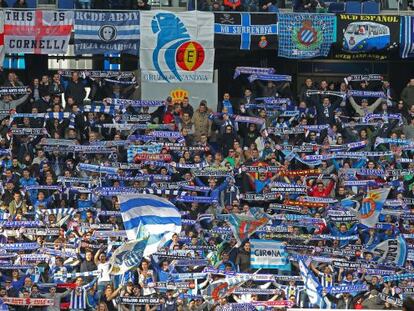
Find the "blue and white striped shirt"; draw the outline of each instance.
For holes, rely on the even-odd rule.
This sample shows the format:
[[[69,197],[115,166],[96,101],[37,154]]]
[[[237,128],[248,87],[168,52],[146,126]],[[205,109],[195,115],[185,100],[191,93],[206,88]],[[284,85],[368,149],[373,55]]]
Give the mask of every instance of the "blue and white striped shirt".
[[[70,309],[81,309],[85,310],[87,307],[87,293],[89,289],[93,286],[96,281],[96,279],[91,282],[90,283],[80,287],[78,287],[73,290],[72,291],[70,295]]]

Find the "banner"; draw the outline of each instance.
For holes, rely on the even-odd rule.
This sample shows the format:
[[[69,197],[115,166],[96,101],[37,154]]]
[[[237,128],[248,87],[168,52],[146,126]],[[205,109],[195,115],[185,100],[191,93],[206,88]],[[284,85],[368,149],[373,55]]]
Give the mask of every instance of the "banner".
[[[126,53],[138,55],[139,49],[139,38],[140,34],[139,21],[139,12],[115,12],[109,13],[85,11],[76,11],[75,16],[75,40],[74,44],[75,48],[75,54],[79,55],[86,54]]]
[[[399,35],[400,17],[396,15],[361,15],[339,14],[337,17],[337,40],[338,44],[336,53],[334,53],[334,58],[350,60],[353,59],[371,59],[375,60],[388,58],[387,53],[397,47],[399,40]]]
[[[254,269],[284,269],[289,265],[288,254],[285,249],[285,245],[283,243],[275,241],[261,240],[254,239],[250,240],[251,246],[250,259],[251,257],[251,268]]]
[[[166,84],[161,88],[159,88],[159,85],[148,81],[141,81],[141,98],[147,100],[155,100],[164,98],[171,97],[173,102],[181,102],[186,96],[190,102],[200,102],[203,98],[209,103],[217,103],[219,99],[218,94],[218,81],[217,77],[212,83],[189,83],[191,82],[183,83],[184,82]],[[216,71],[216,77],[218,76]]]
[[[207,12],[200,12],[196,11],[175,13],[156,10],[158,11],[151,11],[141,12],[141,31],[142,35],[140,47],[140,61],[142,81],[161,82],[190,82],[197,83],[213,82],[214,58],[214,14]]]
[[[66,54],[72,29],[74,12],[72,11],[55,11],[49,10],[26,11],[18,10],[20,11],[4,10],[5,17],[4,24],[4,44],[6,53],[46,54]]]
[[[292,13],[288,14],[278,14],[279,22],[278,21],[279,39],[278,56],[295,59],[302,59],[323,56],[327,56],[330,50],[331,44],[336,41],[336,18],[334,15],[324,14],[319,14]]]
[[[264,49],[273,50],[277,49],[277,14],[259,13],[252,13],[245,12],[241,13],[215,13],[214,16],[215,20],[214,29],[214,44],[216,49],[251,50]]]
[[[401,26],[400,35],[400,54],[401,58],[405,58],[414,57],[414,16],[401,16],[401,21],[400,28]]]

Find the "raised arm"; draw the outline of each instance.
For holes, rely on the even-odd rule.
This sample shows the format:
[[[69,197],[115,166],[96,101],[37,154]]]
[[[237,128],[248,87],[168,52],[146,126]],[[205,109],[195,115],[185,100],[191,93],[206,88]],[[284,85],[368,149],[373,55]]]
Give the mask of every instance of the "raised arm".
[[[357,114],[361,116],[365,114],[364,113],[361,107],[357,104],[352,96],[350,96],[349,99],[349,101],[352,107],[356,112]]]

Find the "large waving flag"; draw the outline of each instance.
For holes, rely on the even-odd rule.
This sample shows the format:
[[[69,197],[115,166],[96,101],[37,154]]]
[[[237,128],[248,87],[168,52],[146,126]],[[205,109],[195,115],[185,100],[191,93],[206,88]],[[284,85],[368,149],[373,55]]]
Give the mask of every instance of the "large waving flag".
[[[171,239],[172,235],[181,231],[181,216],[178,210],[172,203],[165,199],[154,195],[140,194],[127,194],[118,196],[120,203],[122,217],[127,236],[129,240],[143,239],[147,236],[149,236],[146,248],[143,256],[147,256],[157,251],[158,246],[164,241]]]
[[[221,298],[227,297],[233,293],[235,289],[239,287],[247,281],[249,281],[252,277],[252,275],[235,275],[237,276],[230,277],[212,282],[206,289],[202,291],[202,295],[207,299],[217,301]]]
[[[130,241],[117,248],[111,257],[110,261],[111,269],[110,273],[114,275],[122,275],[131,269],[138,266],[141,261],[148,242],[148,238],[138,240]]]
[[[321,294],[323,289],[321,285],[317,279],[313,274],[308,268],[303,260],[304,259],[298,258],[298,260],[300,271],[301,276],[304,283],[304,287],[309,298],[309,301],[314,305],[318,305],[322,309],[325,304],[325,303]]]
[[[252,216],[239,215],[235,214],[231,214],[227,220],[233,233],[235,238],[237,241],[236,247],[239,247],[242,243],[242,241],[250,237],[254,233],[259,230],[269,222],[270,218],[259,210],[258,208],[251,208],[250,212]]]
[[[377,189],[369,190],[366,196],[362,201],[360,208],[357,212],[361,224],[366,226],[370,228],[375,227],[376,223],[378,222],[378,218],[381,212],[387,197],[390,191],[390,188],[383,188]]]
[[[408,252],[407,244],[404,238],[400,235],[394,239],[389,239],[382,242],[376,245],[367,251],[372,253],[375,261],[379,263],[393,263],[397,266],[403,267],[406,261]]]

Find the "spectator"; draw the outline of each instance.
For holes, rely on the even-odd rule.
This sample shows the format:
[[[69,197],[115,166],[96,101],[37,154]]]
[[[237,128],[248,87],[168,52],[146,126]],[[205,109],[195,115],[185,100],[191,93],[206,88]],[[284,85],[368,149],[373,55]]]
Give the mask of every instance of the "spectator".
[[[16,1],[13,6],[13,8],[26,8],[28,7],[26,1],[27,0],[16,0]]]

